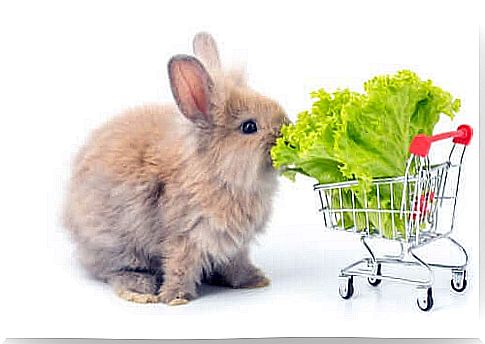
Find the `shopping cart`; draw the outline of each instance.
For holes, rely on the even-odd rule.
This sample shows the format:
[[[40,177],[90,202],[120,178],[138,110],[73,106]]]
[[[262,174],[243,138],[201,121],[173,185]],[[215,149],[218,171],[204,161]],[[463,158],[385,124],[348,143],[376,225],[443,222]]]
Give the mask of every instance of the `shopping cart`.
[[[350,299],[354,293],[353,276],[367,278],[370,285],[377,287],[383,279],[406,283],[417,286],[417,306],[424,311],[429,311],[433,306],[432,286],[434,277],[432,268],[451,269],[451,288],[457,292],[463,292],[467,286],[467,275],[468,255],[464,247],[450,236],[454,227],[458,190],[464,154],[473,134],[472,128],[467,125],[460,125],[457,130],[433,136],[417,135],[413,140],[409,149],[411,155],[407,163],[403,176],[373,179],[367,188],[360,186],[358,181],[351,181],[328,184],[318,184],[314,186],[320,208],[327,228],[360,234],[362,243],[370,256],[357,261],[342,269],[340,273],[339,293],[343,299]],[[460,264],[452,264],[436,262],[427,262],[417,254],[416,250],[440,239],[449,241],[462,257]],[[432,142],[452,138],[453,145],[446,161],[435,166],[430,163],[429,153]],[[377,254],[377,243],[392,243],[399,250],[390,254]],[[421,276],[415,279],[418,269]],[[410,269],[413,276],[409,277]]]

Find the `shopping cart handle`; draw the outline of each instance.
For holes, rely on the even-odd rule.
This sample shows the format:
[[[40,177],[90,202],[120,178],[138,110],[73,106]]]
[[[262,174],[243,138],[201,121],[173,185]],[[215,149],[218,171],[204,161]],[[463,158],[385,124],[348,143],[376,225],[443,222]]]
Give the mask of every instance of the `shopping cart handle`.
[[[433,142],[450,138],[453,138],[453,142],[457,144],[469,145],[470,142],[473,135],[473,129],[468,125],[460,125],[456,131],[448,132],[443,133],[432,136],[428,136],[423,134],[416,135],[412,141],[409,149],[410,153],[423,157],[425,157],[428,155],[431,145]]]

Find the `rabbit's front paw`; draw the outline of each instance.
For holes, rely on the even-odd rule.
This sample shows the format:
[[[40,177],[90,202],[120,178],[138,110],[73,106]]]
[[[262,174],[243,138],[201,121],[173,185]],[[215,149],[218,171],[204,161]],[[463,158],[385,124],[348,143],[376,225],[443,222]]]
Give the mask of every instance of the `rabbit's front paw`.
[[[270,279],[267,278],[262,271],[257,268],[253,266],[251,266],[235,271],[229,271],[229,273],[224,276],[227,285],[233,288],[259,288],[268,286],[270,283]]]
[[[194,293],[189,292],[174,288],[162,288],[158,296],[159,300],[162,302],[172,306],[178,305],[182,305],[187,303],[195,297]]]

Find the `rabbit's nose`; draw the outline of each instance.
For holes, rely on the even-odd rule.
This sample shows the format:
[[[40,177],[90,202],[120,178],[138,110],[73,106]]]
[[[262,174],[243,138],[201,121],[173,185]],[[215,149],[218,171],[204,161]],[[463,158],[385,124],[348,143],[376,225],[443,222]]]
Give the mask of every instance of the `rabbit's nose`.
[[[291,123],[287,116],[285,116],[280,119],[279,123],[278,123],[273,127],[273,131],[277,136],[275,137],[279,137],[283,134],[281,134],[281,130],[282,126],[287,125]]]
[[[291,124],[291,122],[287,115],[285,114],[284,116],[283,114],[282,125],[287,125]]]
[[[280,126],[273,128],[269,136],[269,143],[272,145],[276,144],[277,139],[281,137],[282,137],[281,128]]]

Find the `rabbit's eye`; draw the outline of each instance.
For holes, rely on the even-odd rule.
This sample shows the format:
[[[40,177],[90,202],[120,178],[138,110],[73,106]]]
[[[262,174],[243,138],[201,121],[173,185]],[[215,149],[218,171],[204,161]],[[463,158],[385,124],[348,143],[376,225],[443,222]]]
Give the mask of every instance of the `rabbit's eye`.
[[[244,121],[241,125],[241,131],[245,134],[251,134],[257,132],[257,125],[255,121],[253,120],[246,120],[248,121]]]

